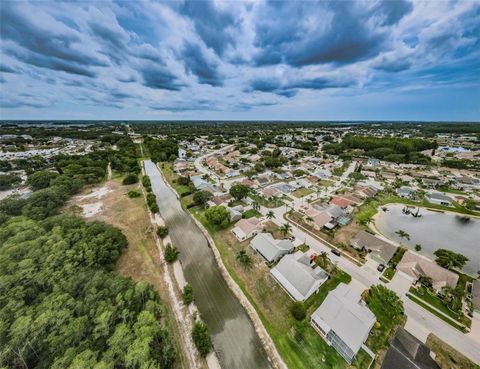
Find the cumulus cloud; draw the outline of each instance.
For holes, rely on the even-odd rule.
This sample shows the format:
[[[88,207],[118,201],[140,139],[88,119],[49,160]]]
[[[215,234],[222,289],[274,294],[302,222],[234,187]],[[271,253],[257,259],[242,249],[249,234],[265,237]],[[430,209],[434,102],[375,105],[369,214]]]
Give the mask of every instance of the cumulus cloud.
[[[479,43],[480,1],[459,2],[455,1],[421,2],[406,0],[377,1],[363,0],[352,2],[244,0],[228,4],[212,0],[198,1],[185,0],[181,2],[104,2],[100,3],[7,2],[0,8],[0,46],[1,56],[0,73],[2,109],[11,112],[50,106],[53,110],[64,103],[83,108],[85,104],[125,110],[143,108],[142,112],[168,112],[209,111],[224,112],[226,119],[229,111],[252,112],[273,106],[306,106],[305,93],[315,97],[307,103],[314,104],[326,97],[365,94],[387,89],[402,91],[422,81],[421,86],[425,89],[447,84],[454,86],[464,83],[479,86],[480,50]],[[19,96],[26,91],[32,92],[32,96]]]

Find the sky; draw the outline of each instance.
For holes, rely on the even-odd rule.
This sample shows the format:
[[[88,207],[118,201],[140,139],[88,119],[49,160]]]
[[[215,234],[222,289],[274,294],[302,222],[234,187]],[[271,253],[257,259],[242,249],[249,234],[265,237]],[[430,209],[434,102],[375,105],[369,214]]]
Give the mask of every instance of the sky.
[[[467,120],[480,121],[480,1],[341,0],[335,1],[116,1],[78,2],[40,1],[4,1],[0,2],[0,119],[174,120],[425,120],[430,121]]]

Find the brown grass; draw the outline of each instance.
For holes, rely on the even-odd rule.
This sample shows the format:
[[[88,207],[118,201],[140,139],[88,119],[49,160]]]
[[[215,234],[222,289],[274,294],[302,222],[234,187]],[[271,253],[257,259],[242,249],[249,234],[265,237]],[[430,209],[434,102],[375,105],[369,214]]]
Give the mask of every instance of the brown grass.
[[[430,334],[427,339],[426,345],[436,354],[436,359],[435,359],[442,369],[480,369],[480,366],[475,364],[462,354],[441,340],[437,336]]]

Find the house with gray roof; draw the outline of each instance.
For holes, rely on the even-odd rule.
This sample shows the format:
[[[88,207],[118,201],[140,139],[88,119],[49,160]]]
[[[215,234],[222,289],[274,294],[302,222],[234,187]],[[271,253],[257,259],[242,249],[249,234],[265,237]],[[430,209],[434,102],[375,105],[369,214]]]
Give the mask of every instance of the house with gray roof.
[[[322,284],[328,279],[328,275],[322,268],[318,267],[313,268],[310,263],[310,259],[305,254],[300,251],[295,252],[297,253],[285,255],[275,267],[270,270],[270,272],[274,278],[287,293],[291,298],[297,301],[304,301],[314,293],[316,293]]]
[[[409,199],[415,199],[416,195],[416,191],[413,188],[404,186],[397,189],[396,190],[397,195],[402,198]]]
[[[382,264],[387,264],[393,256],[398,247],[366,231],[362,230],[355,235],[350,241],[350,245],[355,248],[359,250],[365,250],[369,253],[371,258],[378,262]]]
[[[329,292],[329,293],[323,302],[311,316],[311,326],[350,364],[368,337],[370,331],[376,321],[376,317],[362,301],[359,293],[350,286],[343,283],[340,283],[335,290]]]
[[[402,327],[399,326],[394,337],[390,344],[389,348],[382,363],[381,369],[440,369],[440,367],[430,355],[430,349],[424,344],[408,332]]]
[[[274,239],[270,233],[259,233],[250,241],[250,246],[262,256],[269,263],[278,261],[282,256],[291,252],[294,248],[293,243],[289,240],[280,240]]]
[[[437,192],[433,192],[427,195],[427,200],[431,203],[440,205],[451,206],[453,201],[450,197]]]

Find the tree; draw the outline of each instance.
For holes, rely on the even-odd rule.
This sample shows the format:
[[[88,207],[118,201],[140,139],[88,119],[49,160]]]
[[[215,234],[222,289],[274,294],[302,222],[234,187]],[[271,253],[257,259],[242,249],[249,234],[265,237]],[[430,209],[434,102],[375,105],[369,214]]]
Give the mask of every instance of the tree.
[[[192,331],[192,337],[193,341],[199,352],[202,357],[206,357],[212,348],[212,344],[209,332],[207,326],[203,322],[199,321],[194,324]]]
[[[211,192],[207,191],[198,191],[194,193],[193,197],[193,201],[198,205],[205,206],[205,205],[213,196],[213,194]]]
[[[138,181],[139,180],[137,175],[133,173],[128,173],[124,179],[123,178],[122,184],[125,185],[129,185],[137,183]]]
[[[408,240],[410,240],[410,235],[406,232],[402,230],[399,230],[395,232],[400,238],[404,238]]]
[[[186,305],[190,305],[193,301],[193,289],[191,285],[190,284],[186,284],[183,289],[182,295],[183,299],[183,301]]]
[[[223,228],[225,228],[229,225],[230,221],[230,214],[224,206],[213,206],[211,207],[205,211],[205,216],[209,222],[217,226]]]
[[[189,185],[191,181],[190,178],[191,177],[185,176],[181,176],[177,179],[177,183],[180,185]]]
[[[259,202],[255,201],[253,201],[252,206],[253,210],[258,211],[260,210],[260,206]]]
[[[167,226],[161,226],[163,225],[159,226],[158,225],[157,231],[157,235],[161,238],[163,239],[164,238],[169,234],[169,230]]]
[[[245,250],[240,250],[237,255],[236,258],[245,269],[247,269],[251,268],[253,262],[252,261],[251,257],[247,254]]]
[[[138,191],[132,190],[128,192],[128,197],[131,198],[136,198],[141,196],[141,193]]]
[[[266,216],[267,220],[268,218],[269,220],[274,218],[275,216],[274,212],[271,210],[267,212]]]
[[[29,176],[28,175],[27,184],[31,187],[33,191],[37,191],[37,190],[46,188],[50,186],[50,182],[60,174],[54,172],[48,171],[37,171],[39,172],[35,172]]]
[[[416,244],[415,246],[415,250],[418,252],[421,251],[422,248],[420,244]]]
[[[229,192],[231,196],[235,198],[236,200],[240,200],[247,196],[249,192],[249,188],[242,184],[239,183],[235,184],[231,187]]]
[[[178,258],[179,253],[180,253],[177,248],[168,243],[165,248],[164,258],[167,263],[171,263],[175,262]]]
[[[292,303],[289,309],[292,315],[297,321],[301,321],[305,319],[306,315],[306,310],[305,306],[302,302],[298,301]]]
[[[428,288],[431,288],[433,284],[433,282],[432,278],[427,276],[421,275],[418,280],[419,283]]]
[[[281,226],[280,230],[283,234],[285,236],[292,230],[292,226],[288,223],[286,223]]]
[[[461,254],[448,250],[444,249],[439,249],[434,252],[434,254],[436,257],[435,262],[439,265],[445,268],[450,269],[456,268],[461,270],[469,259],[465,256]]]

